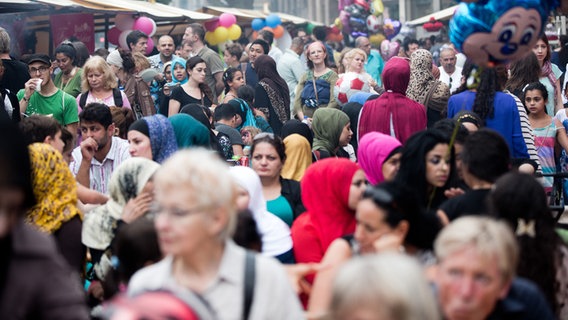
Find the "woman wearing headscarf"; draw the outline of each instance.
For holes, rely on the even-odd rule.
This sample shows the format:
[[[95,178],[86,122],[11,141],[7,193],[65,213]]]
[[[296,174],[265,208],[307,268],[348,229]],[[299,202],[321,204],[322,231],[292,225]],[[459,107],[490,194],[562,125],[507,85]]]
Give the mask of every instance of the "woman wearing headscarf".
[[[297,218],[292,226],[292,238],[294,242],[294,255],[298,263],[320,262],[325,252],[333,240],[342,236],[353,233],[356,225],[355,216],[355,209],[365,189],[366,183],[365,175],[358,165],[346,159],[338,158],[330,158],[319,161],[308,168],[301,182],[302,200],[307,211],[302,214]],[[313,282],[313,275],[306,278],[309,282]],[[303,297],[305,303],[308,297]],[[328,108],[316,110],[318,112]]]
[[[42,143],[35,143],[29,146],[29,150],[32,169],[32,186],[37,203],[28,211],[25,221],[45,233],[53,235],[61,253],[72,269],[79,272],[82,267],[85,256],[85,249],[81,243],[81,236],[82,214],[77,206],[78,201],[76,182],[67,164],[60,153],[48,144]]]
[[[406,97],[406,92],[410,78],[410,66],[406,59],[394,57],[386,63],[382,76],[385,92],[378,98],[365,103],[360,116],[358,137],[363,137],[367,132],[375,131],[383,133],[394,137],[404,144],[407,139],[415,132],[425,129],[427,123],[426,110],[422,105]]]
[[[255,89],[255,95],[254,106],[266,115],[269,123],[275,134],[280,134],[283,124],[290,119],[290,101],[289,90],[287,84],[277,72],[275,61],[269,55],[260,55],[255,62],[255,69],[257,72],[259,81]]]
[[[305,123],[296,119],[291,119],[285,123],[282,129],[280,136],[284,139],[288,136],[292,134],[298,134],[304,137],[309,143],[311,148],[313,144],[313,133],[309,126]]]
[[[408,87],[406,91],[406,96],[411,99],[421,104],[426,108],[427,114],[427,127],[431,127],[436,122],[442,118],[442,113],[446,110],[450,92],[448,85],[436,79],[432,72],[432,54],[427,50],[423,49],[419,49],[411,54],[410,72],[410,78]]]
[[[370,132],[361,138],[357,156],[359,164],[365,173],[366,177],[370,184],[377,185],[385,181],[392,181],[397,173],[400,166],[400,161],[402,149],[402,144],[396,138],[377,132]]]
[[[289,179],[300,181],[304,174],[306,169],[316,160],[312,151],[313,139],[313,132],[307,124],[296,119],[292,119],[285,123],[282,129],[281,136],[285,145],[285,151],[288,161],[285,162],[282,171],[282,178]]]
[[[208,149],[211,147],[209,139],[209,130],[202,124],[190,115],[183,113],[179,113],[168,118],[173,128],[177,143],[178,149],[193,147],[204,147]]]
[[[160,104],[159,113],[168,116],[169,110],[169,102],[171,93],[174,88],[182,85],[188,82],[188,75],[185,68],[185,61],[178,57],[174,57],[172,60],[165,63],[162,70],[165,78],[168,82],[164,84],[163,89],[164,90],[160,90],[159,98]],[[165,73],[169,71],[169,76]]]
[[[231,159],[233,154],[232,153],[232,146],[230,140],[228,136],[220,132],[216,131],[212,125],[211,120],[212,115],[210,109],[201,105],[197,104],[189,104],[181,107],[180,113],[183,113],[189,115],[205,126],[209,132],[209,141],[212,149],[218,152],[219,155],[224,159]]]
[[[248,194],[249,199],[248,208],[252,213],[253,217],[256,222],[262,241],[262,255],[274,257],[284,263],[293,263],[294,259],[292,251],[292,240],[289,227],[279,218],[268,211],[262,189],[262,185],[260,179],[254,170],[248,167],[240,166],[230,167],[231,178]]]
[[[349,158],[349,154],[341,148],[347,146],[353,134],[351,130],[349,117],[343,112],[337,109],[325,108],[320,108],[314,113],[312,125],[312,129],[314,133],[314,141],[312,149],[314,152],[317,160],[318,160],[330,157],[342,157]]]
[[[123,162],[113,173],[109,185],[110,200],[107,203],[93,209],[86,214],[82,230],[82,243],[87,246],[90,250],[92,257],[93,264],[97,264],[100,260],[103,253],[110,245],[117,233],[118,228],[124,223],[130,223],[143,215],[149,211],[152,200],[153,185],[151,182],[152,177],[160,166],[156,162],[143,158],[140,157],[136,158],[131,158]],[[98,274],[99,278],[104,278],[104,274]]]
[[[137,120],[129,127],[128,136],[128,140],[130,144],[130,153],[132,157],[143,157],[161,163],[164,161],[178,149],[175,134],[172,125],[165,116],[158,114]]]

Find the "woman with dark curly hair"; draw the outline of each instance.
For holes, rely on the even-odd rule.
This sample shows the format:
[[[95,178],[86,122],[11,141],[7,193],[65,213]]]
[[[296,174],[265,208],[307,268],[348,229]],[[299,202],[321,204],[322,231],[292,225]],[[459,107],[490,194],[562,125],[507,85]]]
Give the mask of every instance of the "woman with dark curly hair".
[[[558,236],[555,230],[555,222],[548,207],[547,198],[540,183],[530,175],[515,173],[509,173],[497,180],[494,189],[489,196],[489,205],[493,214],[509,223],[515,232],[520,249],[520,259],[517,268],[517,274],[533,281],[539,286],[559,319],[568,319],[568,249]]]
[[[529,158],[526,145],[522,133],[519,112],[515,101],[513,97],[500,91],[503,89],[499,80],[498,82],[498,68],[504,68],[503,66],[474,70],[475,66],[470,61],[466,61],[462,73],[463,77],[467,79],[457,91],[448,101],[448,118],[452,118],[459,112],[463,110],[473,111],[485,122],[484,125],[500,133],[505,139],[511,151],[513,158],[520,158],[525,159]]]

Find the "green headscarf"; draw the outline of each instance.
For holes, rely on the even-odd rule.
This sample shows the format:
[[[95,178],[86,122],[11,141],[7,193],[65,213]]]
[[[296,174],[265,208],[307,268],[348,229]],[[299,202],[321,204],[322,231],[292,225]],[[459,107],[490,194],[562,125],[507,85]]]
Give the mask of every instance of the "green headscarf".
[[[209,130],[201,123],[188,114],[180,113],[168,118],[174,130],[177,144],[179,149],[193,147],[200,147],[210,148]]]
[[[339,140],[344,127],[350,122],[349,117],[343,112],[337,109],[331,108],[320,108],[315,111],[313,116],[312,129],[314,133],[313,150],[319,150],[323,149],[329,152],[330,154],[335,155],[336,149],[339,145]]]

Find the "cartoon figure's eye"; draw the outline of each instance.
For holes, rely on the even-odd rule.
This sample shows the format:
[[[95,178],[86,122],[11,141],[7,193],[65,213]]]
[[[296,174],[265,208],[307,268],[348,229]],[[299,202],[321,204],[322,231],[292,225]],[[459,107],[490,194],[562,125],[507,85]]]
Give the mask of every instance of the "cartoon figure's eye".
[[[516,31],[516,26],[514,25],[510,25],[503,27],[503,28],[500,33],[498,39],[501,42],[507,43],[508,42],[511,40]]]
[[[533,38],[536,33],[536,32],[535,28],[531,27],[528,27],[528,28],[524,30],[519,44],[522,45],[527,45]]]

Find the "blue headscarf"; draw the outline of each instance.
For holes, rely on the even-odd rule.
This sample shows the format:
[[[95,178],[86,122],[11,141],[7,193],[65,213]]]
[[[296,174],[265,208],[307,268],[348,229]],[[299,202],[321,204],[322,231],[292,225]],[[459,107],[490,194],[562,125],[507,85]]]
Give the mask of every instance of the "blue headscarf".
[[[178,113],[168,118],[173,128],[176,137],[177,143],[179,149],[191,147],[196,147],[200,146],[202,147],[211,148],[210,143],[209,129],[190,115],[183,113]]]
[[[243,118],[243,122],[239,127],[235,128],[240,131],[241,128],[248,126],[250,126],[261,129],[256,122],[254,114],[253,114],[251,109],[245,101],[239,98],[233,98],[235,99],[231,99],[228,103],[237,107],[241,116],[242,120]]]
[[[175,77],[174,72],[175,67],[179,64],[185,69],[186,67],[186,63],[183,59],[179,58],[173,58],[171,63],[172,81],[168,84],[171,85],[175,85],[179,83],[181,85],[185,84],[189,79],[187,72],[186,70],[185,77],[182,81],[178,81]]]
[[[170,156],[177,151],[178,147],[177,146],[175,134],[171,124],[166,117],[160,114],[149,116],[142,118],[147,124],[149,129],[149,136],[151,145],[153,160],[161,164],[164,161]]]

